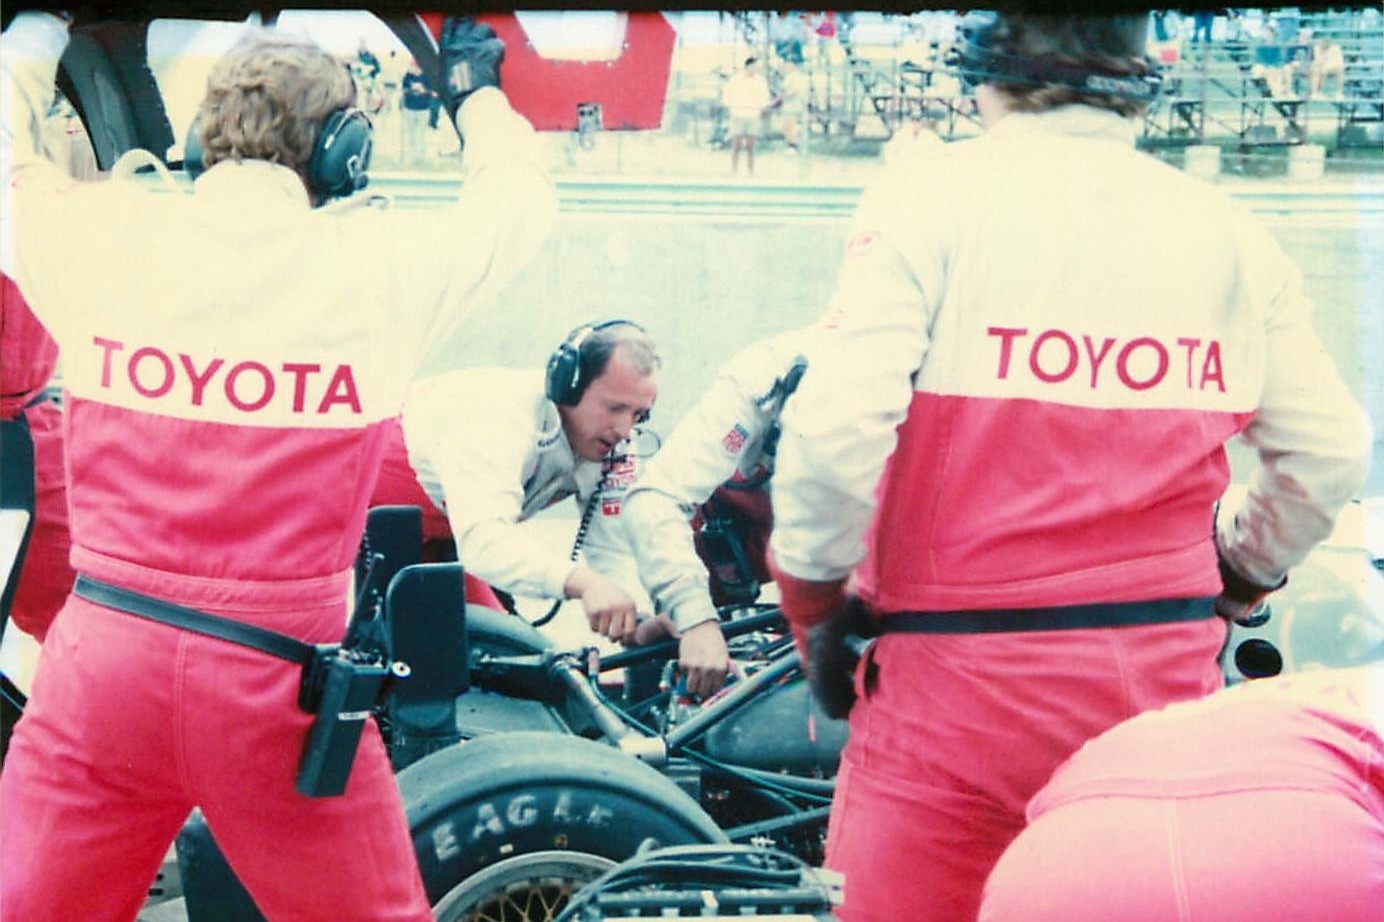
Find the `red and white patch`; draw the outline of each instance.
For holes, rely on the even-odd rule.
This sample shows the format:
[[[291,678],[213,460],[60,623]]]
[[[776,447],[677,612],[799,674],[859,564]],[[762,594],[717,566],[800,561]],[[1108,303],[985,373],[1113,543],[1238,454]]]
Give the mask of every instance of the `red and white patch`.
[[[738,454],[746,443],[749,434],[742,424],[736,423],[732,428],[723,438],[722,443],[723,447],[728,454]]]
[[[622,502],[620,498],[604,499],[601,505],[602,514],[607,517],[614,516],[618,516],[621,514]]]
[[[880,239],[880,233],[872,231],[857,234],[846,243],[846,256],[850,258],[858,258],[868,254],[873,249]]]

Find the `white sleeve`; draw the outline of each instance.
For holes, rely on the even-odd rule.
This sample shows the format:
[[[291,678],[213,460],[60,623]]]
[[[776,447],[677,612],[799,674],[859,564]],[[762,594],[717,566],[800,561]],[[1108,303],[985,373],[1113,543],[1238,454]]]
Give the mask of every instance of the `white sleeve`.
[[[459,562],[469,573],[506,592],[531,597],[563,599],[565,582],[574,567],[562,549],[545,538],[539,522],[522,522],[525,471],[537,446],[533,410],[497,399],[493,388],[485,387],[485,375],[454,372],[421,382],[405,408],[404,427],[411,461],[425,490],[447,513],[457,545]]]
[[[456,117],[465,141],[463,186],[455,208],[408,214],[413,229],[409,241],[425,241],[412,256],[415,263],[403,282],[433,289],[418,294],[423,302],[442,306],[421,339],[427,349],[439,347],[470,310],[500,290],[539,253],[555,222],[558,198],[546,167],[545,151],[530,123],[513,110],[502,91],[486,87],[467,97]]]
[[[940,288],[941,259],[932,252],[929,229],[906,207],[892,203],[886,187],[878,181],[861,199],[850,233],[833,300],[806,347],[809,371],[784,411],[772,498],[775,521],[770,545],[778,569],[804,580],[824,581],[845,578],[864,555],[863,537],[875,509],[875,489],[897,440],[896,430],[908,411],[913,393],[913,377],[928,350],[931,309],[925,287]]]
[[[754,396],[736,379],[723,373],[681,422],[651,460],[626,500],[623,517],[638,563],[640,577],[653,598],[658,611],[667,612],[680,631],[718,617],[710,597],[707,570],[695,549],[689,521],[697,506],[707,500],[718,487],[733,475],[745,444],[759,444],[766,420],[755,404]],[[723,441],[737,426],[743,430],[739,447],[729,451]]]
[[[54,91],[57,65],[68,43],[67,24],[55,15],[33,11],[20,11],[0,39],[0,269],[27,290],[25,282],[31,263],[53,248],[39,229],[61,227],[65,224],[44,214],[60,204],[54,193],[74,185],[70,177],[44,156],[44,122]]]
[[[1258,407],[1242,436],[1258,451],[1259,461],[1241,507],[1221,516],[1218,537],[1221,551],[1237,573],[1260,585],[1273,586],[1319,542],[1329,535],[1340,509],[1364,487],[1371,449],[1371,427],[1367,416],[1341,379],[1311,323],[1312,306],[1302,289],[1299,271],[1263,231],[1254,270],[1259,277],[1280,283],[1267,316],[1265,383]]]

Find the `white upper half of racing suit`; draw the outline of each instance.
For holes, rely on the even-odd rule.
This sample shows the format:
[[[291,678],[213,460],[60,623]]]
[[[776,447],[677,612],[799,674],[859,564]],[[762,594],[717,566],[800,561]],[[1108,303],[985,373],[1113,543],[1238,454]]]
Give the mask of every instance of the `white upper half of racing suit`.
[[[78,184],[36,154],[34,137],[53,90],[55,66],[67,37],[52,17],[27,17],[6,31],[4,63],[4,265],[60,345],[68,399],[66,416],[74,565],[85,573],[129,584],[139,574],[178,574],[199,584],[272,595],[286,585],[319,579],[345,591],[382,449],[379,423],[398,414],[411,378],[425,351],[536,253],[556,217],[556,199],[534,131],[498,91],[482,88],[465,101],[458,118],[466,138],[464,189],[455,205],[434,210],[400,210],[344,204],[314,210],[296,173],[267,161],[219,162],[197,179],[193,194],[178,194],[131,181]]]
[[[679,632],[717,616],[710,597],[706,565],[697,554],[688,521],[721,484],[747,489],[766,488],[774,468],[776,428],[788,395],[784,386],[795,364],[803,361],[805,331],[794,330],[753,343],[723,365],[708,390],[676,427],[660,450],[646,464],[625,502],[624,518],[643,581],[659,611],[669,614]]]
[[[1212,596],[1219,592],[1211,511],[1230,478],[1223,443],[1240,431],[1261,458],[1245,503],[1220,531],[1219,542],[1235,571],[1271,587],[1327,533],[1339,509],[1362,484],[1370,446],[1367,421],[1314,332],[1299,273],[1269,234],[1221,192],[1133,149],[1133,123],[1107,111],[1075,104],[1041,114],[1009,114],[975,140],[952,144],[901,172],[885,171],[861,199],[848,240],[837,289],[809,353],[811,371],[785,413],[774,502],[773,556],[782,572],[807,580],[836,580],[854,571],[859,591],[882,611],[938,611]]]
[[[418,381],[405,404],[403,424],[411,464],[429,498],[449,515],[460,561],[468,573],[504,591],[530,597],[563,599],[565,582],[577,565],[570,558],[571,547],[555,543],[541,522],[531,521],[535,513],[574,495],[580,512],[590,518],[580,544],[591,567],[612,580],[646,613],[653,606],[641,593],[633,559],[620,521],[625,493],[637,475],[639,461],[631,454],[597,462],[577,458],[568,442],[557,407],[546,395],[543,369],[482,368],[451,371]],[[630,448],[628,439],[616,452]]]

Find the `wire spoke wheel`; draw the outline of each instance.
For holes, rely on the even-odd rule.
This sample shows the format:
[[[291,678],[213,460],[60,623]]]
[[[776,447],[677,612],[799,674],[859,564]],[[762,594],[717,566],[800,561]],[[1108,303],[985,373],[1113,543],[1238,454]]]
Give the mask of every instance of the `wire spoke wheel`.
[[[581,852],[563,851],[542,851],[510,858],[474,874],[456,886],[441,899],[433,911],[438,922],[552,922],[567,905],[574,893],[617,863],[610,859]]]

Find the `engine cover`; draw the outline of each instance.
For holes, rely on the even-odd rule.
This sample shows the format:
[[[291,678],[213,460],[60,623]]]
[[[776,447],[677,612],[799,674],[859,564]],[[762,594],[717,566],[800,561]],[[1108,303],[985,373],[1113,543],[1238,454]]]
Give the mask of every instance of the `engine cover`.
[[[712,758],[742,766],[772,771],[786,771],[796,774],[834,774],[847,736],[848,722],[826,717],[812,699],[806,682],[799,679],[769,690],[716,724],[704,737],[704,749]]]

